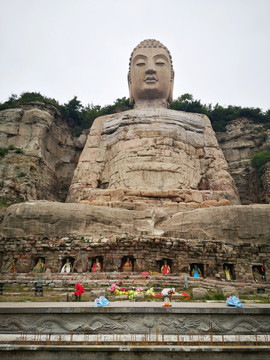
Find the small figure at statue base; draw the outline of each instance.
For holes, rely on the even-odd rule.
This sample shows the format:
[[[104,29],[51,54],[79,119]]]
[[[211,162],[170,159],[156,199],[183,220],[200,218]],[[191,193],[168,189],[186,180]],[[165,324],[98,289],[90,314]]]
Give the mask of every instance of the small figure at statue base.
[[[72,265],[69,259],[67,257],[66,262],[63,266],[61,270],[61,273],[70,273],[72,270]]]
[[[127,257],[127,259],[124,263],[121,269],[121,272],[132,272],[133,270],[132,262],[131,261],[129,257]]]
[[[99,258],[96,258],[94,265],[93,263],[92,271],[93,273],[97,273],[102,272],[102,266],[100,260],[99,262]]]

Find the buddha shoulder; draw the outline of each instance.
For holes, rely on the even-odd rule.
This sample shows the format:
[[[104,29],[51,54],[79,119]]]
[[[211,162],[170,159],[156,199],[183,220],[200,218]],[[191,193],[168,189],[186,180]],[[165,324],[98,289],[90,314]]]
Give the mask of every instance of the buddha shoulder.
[[[205,128],[211,126],[210,121],[207,116],[201,114],[189,113],[181,111],[172,110],[168,109],[134,109],[119,113],[110,115],[100,118],[96,119],[95,122],[97,121],[97,128],[102,129],[102,134],[114,132],[117,128],[127,126],[138,125],[142,124],[151,126],[151,124],[172,126],[173,127],[178,126],[191,130],[204,131]]]

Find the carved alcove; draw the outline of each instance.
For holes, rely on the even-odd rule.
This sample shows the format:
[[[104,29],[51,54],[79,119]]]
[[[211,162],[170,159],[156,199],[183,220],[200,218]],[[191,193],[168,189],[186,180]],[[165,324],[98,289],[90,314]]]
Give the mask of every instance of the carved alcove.
[[[163,272],[163,271],[162,267],[167,264],[169,268],[169,273],[172,273],[172,260],[167,258],[162,258],[162,259],[157,261],[157,266],[159,270],[159,272]]]
[[[97,259],[101,266],[101,271],[104,271],[103,264],[103,257],[101,256],[95,256],[97,257],[90,258],[89,261],[91,265],[90,270],[90,272],[95,272],[93,271],[94,267],[94,266],[96,262]]]
[[[236,279],[234,265],[230,263],[224,263],[223,266],[223,271],[225,276],[225,280],[231,281],[229,280],[234,280]]]
[[[34,260],[32,270],[33,272],[34,270],[37,266],[37,264],[38,266],[40,259],[43,264],[44,264],[43,271],[39,271],[42,272],[43,272],[45,268],[45,257],[43,257],[39,256],[41,257],[36,257]]]
[[[204,264],[200,263],[193,263],[191,264],[190,265],[190,276],[194,276],[194,273],[196,273],[196,267],[197,269],[199,274],[200,275],[196,277],[204,277]]]
[[[262,265],[257,264],[252,266],[252,271],[253,277],[255,282],[264,282],[266,279],[266,274],[265,267]]]
[[[121,272],[129,272],[134,271],[135,260],[133,256],[132,255],[128,255],[123,257],[122,256],[121,263],[119,270]],[[130,266],[125,266],[125,265],[128,261],[128,259],[131,264],[131,268]]]
[[[76,269],[74,269],[74,265],[75,259],[74,257],[65,257],[67,258],[63,258],[62,261],[61,267],[60,271],[63,272],[62,270],[64,266],[67,262],[68,260],[71,265],[71,271],[69,272],[76,272]]]

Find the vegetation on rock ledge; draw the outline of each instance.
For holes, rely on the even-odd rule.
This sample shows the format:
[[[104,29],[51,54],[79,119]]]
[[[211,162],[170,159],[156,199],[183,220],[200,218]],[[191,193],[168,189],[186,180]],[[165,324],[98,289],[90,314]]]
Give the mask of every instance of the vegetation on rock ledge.
[[[89,128],[97,117],[131,109],[127,97],[119,98],[111,105],[107,105],[103,107],[99,105],[88,104],[87,106],[83,106],[76,96],[68,102],[62,105],[56,100],[42,95],[38,92],[24,92],[19,96],[12,94],[7,101],[0,105],[0,110],[11,108],[30,102],[37,101],[53,105],[59,110],[69,126],[72,130],[73,135],[79,136],[83,130]],[[227,123],[238,118],[244,117],[250,119],[256,123],[263,123],[266,129],[270,128],[270,109],[264,112],[259,108],[253,108],[234,106],[223,107],[218,104],[214,105],[210,104],[202,104],[200,100],[195,100],[191,94],[186,93],[177,98],[171,105],[171,109],[195,113],[200,113],[208,116],[215,131],[225,131]]]
[[[23,154],[23,150],[20,148],[14,147],[14,145],[10,145],[7,147],[3,147],[5,148],[0,147],[0,157],[2,157],[6,155],[9,151],[11,151],[15,150],[15,153]]]
[[[266,151],[258,152],[255,153],[252,158],[251,161],[252,166],[258,171],[268,162],[270,161],[270,149],[269,147]]]

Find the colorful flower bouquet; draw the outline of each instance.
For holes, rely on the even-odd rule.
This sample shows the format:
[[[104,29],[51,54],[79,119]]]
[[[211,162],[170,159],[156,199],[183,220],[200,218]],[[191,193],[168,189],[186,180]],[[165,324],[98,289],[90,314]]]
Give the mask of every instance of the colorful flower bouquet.
[[[78,283],[75,285],[75,289],[76,289],[74,292],[76,302],[77,301],[81,301],[81,296],[84,292],[85,291],[83,286]]]
[[[121,287],[114,283],[107,289],[115,295],[127,295],[127,297],[131,300],[138,295],[145,295],[148,297],[158,298],[162,298],[164,294],[160,293],[155,293],[153,289],[154,288],[151,288],[147,290],[145,290],[141,287],[136,288],[136,290],[128,290],[123,287],[121,282]],[[180,295],[184,295],[184,300],[186,301],[190,300],[190,295],[184,292]],[[171,297],[175,292],[174,290],[170,289],[168,293],[168,297]]]

